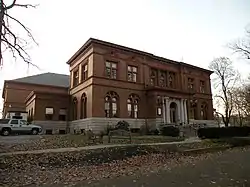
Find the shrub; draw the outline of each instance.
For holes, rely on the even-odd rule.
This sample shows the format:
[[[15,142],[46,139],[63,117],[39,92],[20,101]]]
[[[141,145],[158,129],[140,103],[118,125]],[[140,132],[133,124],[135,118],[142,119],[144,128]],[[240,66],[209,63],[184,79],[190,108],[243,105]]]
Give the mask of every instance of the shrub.
[[[140,125],[140,132],[139,130],[140,135],[144,135],[148,134],[148,129],[146,125],[142,125],[141,127]]]
[[[180,133],[180,132],[179,128],[172,126],[165,126],[161,128],[161,133],[163,136],[167,136],[178,137]]]
[[[116,124],[115,129],[120,129],[128,131],[130,130],[129,127],[129,123],[128,122],[123,120],[124,121],[120,121]]]
[[[152,129],[148,131],[147,134],[148,135],[159,135],[159,133],[160,133],[158,129]]]
[[[222,138],[227,137],[241,137],[248,136],[250,132],[250,127],[245,126],[243,127],[231,127],[221,128],[217,127],[207,128],[199,128],[197,132],[199,138],[214,139]]]

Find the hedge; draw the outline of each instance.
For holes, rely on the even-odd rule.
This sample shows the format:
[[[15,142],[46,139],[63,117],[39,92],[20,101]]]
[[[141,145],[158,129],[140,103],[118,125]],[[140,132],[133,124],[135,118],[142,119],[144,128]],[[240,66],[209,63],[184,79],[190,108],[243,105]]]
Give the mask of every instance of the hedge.
[[[245,126],[243,127],[225,127],[221,128],[217,127],[205,128],[199,128],[197,132],[199,138],[208,139],[215,139],[227,137],[244,137],[249,135],[250,133],[250,127]]]
[[[162,132],[160,133],[164,136],[167,136],[178,137],[180,133],[180,132],[179,128],[172,126],[166,126],[162,127],[160,131]]]

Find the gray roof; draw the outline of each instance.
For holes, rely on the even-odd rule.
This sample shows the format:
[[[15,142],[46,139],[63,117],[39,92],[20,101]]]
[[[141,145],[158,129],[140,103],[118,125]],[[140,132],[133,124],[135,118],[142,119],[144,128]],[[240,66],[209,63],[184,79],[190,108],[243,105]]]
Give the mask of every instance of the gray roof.
[[[22,78],[14,79],[11,81],[26,83],[34,84],[45,85],[55,86],[64,87],[69,87],[69,81],[70,83],[69,75],[60,74],[52,73],[42,73],[44,74],[39,74],[31,76],[24,77]]]

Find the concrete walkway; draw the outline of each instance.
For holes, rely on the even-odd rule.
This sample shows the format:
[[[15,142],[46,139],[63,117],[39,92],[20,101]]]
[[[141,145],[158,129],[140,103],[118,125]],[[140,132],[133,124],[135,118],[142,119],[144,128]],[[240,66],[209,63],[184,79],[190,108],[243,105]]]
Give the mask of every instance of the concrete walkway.
[[[100,149],[104,148],[119,147],[131,146],[140,145],[146,145],[151,146],[156,145],[154,146],[161,145],[166,145],[181,144],[190,143],[201,142],[201,140],[195,137],[191,138],[190,138],[183,141],[175,142],[170,142],[156,143],[152,143],[134,144],[114,144],[110,145],[106,144],[97,145],[80,147],[72,147],[64,148],[46,149],[40,150],[22,151],[10,152],[4,153],[0,153],[0,156],[16,155],[25,154],[32,154],[51,153],[55,153],[70,152],[86,150]]]

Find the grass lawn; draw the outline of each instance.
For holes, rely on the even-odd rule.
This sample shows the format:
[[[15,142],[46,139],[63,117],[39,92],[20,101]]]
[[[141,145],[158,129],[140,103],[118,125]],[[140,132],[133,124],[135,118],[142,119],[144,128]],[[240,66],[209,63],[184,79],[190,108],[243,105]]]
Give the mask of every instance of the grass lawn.
[[[37,138],[29,141],[25,141],[25,143],[18,142],[18,141],[12,144],[8,144],[8,145],[1,144],[1,148],[0,152],[4,152],[23,151],[29,150],[50,149],[58,148],[75,147],[81,147],[91,145],[99,144],[98,142],[94,143],[90,141],[88,141],[87,136],[81,135],[73,135],[69,134],[67,135],[45,135],[37,136]],[[149,143],[171,142],[177,141],[181,141],[185,139],[183,138],[175,137],[159,136],[155,136],[151,135],[153,136],[132,136],[132,144]],[[121,138],[121,136],[118,140],[117,138],[112,138],[110,144],[125,144],[129,143],[129,141],[128,137]],[[108,136],[104,136],[103,140],[103,144],[108,144]],[[20,136],[16,136],[17,139]]]

